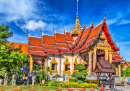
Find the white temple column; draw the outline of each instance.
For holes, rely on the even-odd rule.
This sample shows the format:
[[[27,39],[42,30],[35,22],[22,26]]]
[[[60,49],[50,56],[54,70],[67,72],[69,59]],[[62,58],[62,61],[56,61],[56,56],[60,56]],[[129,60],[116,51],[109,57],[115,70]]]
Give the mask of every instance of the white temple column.
[[[72,64],[71,62],[72,66],[71,73],[72,75],[74,71],[74,66],[73,62],[74,64],[73,59],[73,52],[72,54]]]
[[[59,56],[59,61],[58,66],[59,64],[59,69],[58,73],[61,74],[61,53]]]
[[[89,55],[89,71],[88,75],[91,75],[92,73],[92,52],[90,50]]]

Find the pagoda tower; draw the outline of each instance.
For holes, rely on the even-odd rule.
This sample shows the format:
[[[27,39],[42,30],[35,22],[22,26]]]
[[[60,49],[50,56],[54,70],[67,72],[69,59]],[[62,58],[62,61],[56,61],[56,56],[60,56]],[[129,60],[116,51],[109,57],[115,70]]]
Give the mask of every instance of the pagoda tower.
[[[79,22],[78,11],[78,0],[77,1],[77,12],[75,24],[71,33],[72,36],[75,41],[81,29],[81,27],[79,23],[81,22]]]

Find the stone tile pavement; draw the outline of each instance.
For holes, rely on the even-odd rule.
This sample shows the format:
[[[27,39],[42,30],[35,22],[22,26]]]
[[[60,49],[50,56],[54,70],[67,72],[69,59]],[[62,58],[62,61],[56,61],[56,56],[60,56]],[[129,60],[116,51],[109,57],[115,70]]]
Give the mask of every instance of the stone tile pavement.
[[[0,90],[1,91],[101,91],[99,90]]]
[[[115,86],[114,91],[130,91],[130,86]]]

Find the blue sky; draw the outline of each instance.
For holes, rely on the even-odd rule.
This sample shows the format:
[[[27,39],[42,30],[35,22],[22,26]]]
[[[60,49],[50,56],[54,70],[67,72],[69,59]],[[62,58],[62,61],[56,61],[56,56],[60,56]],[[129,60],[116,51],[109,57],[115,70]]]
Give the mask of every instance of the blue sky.
[[[24,43],[27,43],[27,32],[26,34],[27,29],[29,30],[29,34],[33,36],[41,37],[40,30],[41,28],[43,32],[45,34],[53,35],[53,25],[56,32],[64,33],[63,32],[63,26],[65,27],[66,31],[72,32],[71,31],[74,25],[76,17],[76,11],[77,3],[76,5],[77,0],[0,0],[0,24],[2,24],[9,25],[10,29],[14,32],[13,37],[8,39],[8,41]],[[81,26],[82,28],[86,19],[86,27],[88,27],[92,22],[94,16],[94,26],[96,26],[103,20],[106,10],[107,12],[106,21],[108,25],[109,30],[112,35],[113,40],[116,41],[117,46],[120,47],[120,52],[121,56],[128,61],[130,61],[130,37],[130,9],[130,0],[79,0],[79,18]]]

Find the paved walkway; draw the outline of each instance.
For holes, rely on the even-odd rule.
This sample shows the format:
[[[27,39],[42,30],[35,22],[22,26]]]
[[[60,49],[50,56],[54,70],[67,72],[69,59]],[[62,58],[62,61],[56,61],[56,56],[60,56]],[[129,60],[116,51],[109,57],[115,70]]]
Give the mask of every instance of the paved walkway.
[[[114,91],[130,91],[130,86],[116,86],[114,89]]]

